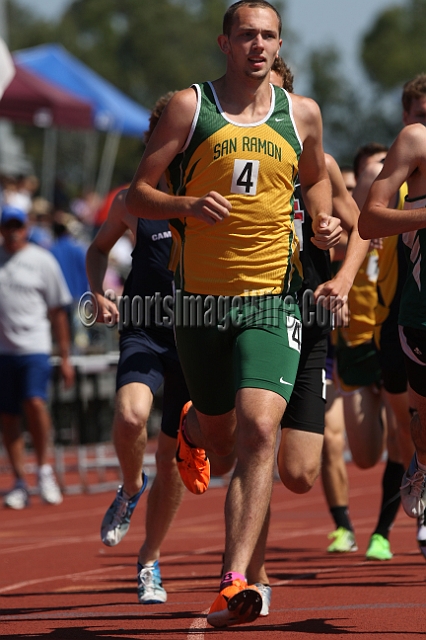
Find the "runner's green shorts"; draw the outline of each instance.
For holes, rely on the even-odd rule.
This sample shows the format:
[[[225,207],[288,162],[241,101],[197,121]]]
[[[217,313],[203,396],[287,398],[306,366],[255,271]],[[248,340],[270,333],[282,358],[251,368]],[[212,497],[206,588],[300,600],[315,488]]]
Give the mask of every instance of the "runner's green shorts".
[[[175,309],[175,327],[178,352],[192,402],[197,410],[207,415],[221,415],[234,409],[236,392],[242,388],[257,388],[273,391],[288,401],[291,395],[297,372],[301,345],[301,325],[299,307],[292,296],[281,297],[276,295],[227,297],[190,294],[183,293],[180,301],[176,298]]]

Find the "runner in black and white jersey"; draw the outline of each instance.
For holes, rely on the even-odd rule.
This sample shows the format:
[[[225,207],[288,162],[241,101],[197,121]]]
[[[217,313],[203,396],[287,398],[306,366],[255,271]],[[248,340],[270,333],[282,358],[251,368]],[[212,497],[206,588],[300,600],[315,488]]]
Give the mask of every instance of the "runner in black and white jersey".
[[[360,231],[364,237],[373,238],[394,235],[402,233],[408,260],[408,273],[402,294],[399,317],[401,345],[404,351],[409,385],[410,404],[415,410],[411,423],[411,433],[416,452],[404,476],[401,487],[401,498],[404,509],[409,516],[419,518],[423,516],[425,504],[426,468],[426,359],[424,355],[426,351],[426,262],[424,256],[426,251],[426,130],[423,126],[426,122],[426,75],[422,74],[404,85],[403,100],[405,126],[395,140],[386,158],[382,172],[372,185],[360,218]],[[388,205],[405,181],[409,189],[404,210],[393,208]]]

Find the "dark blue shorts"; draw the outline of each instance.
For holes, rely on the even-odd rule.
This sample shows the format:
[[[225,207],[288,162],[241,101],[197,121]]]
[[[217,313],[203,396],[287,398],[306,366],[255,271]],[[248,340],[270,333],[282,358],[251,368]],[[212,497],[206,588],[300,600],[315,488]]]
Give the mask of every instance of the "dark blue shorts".
[[[22,410],[22,405],[23,401],[29,398],[38,397],[46,401],[48,397],[48,387],[50,380],[52,368],[49,361],[49,355],[45,354],[30,354],[28,355],[0,355],[0,413],[19,415]]]
[[[176,438],[179,424],[180,414],[183,406],[190,398],[179,361],[176,348],[171,335],[164,338],[160,335],[141,330],[123,332],[120,337],[120,356],[117,370],[116,385],[117,390],[127,384],[136,382],[147,385],[154,396],[164,382],[163,397],[163,412],[161,429],[166,435]]]

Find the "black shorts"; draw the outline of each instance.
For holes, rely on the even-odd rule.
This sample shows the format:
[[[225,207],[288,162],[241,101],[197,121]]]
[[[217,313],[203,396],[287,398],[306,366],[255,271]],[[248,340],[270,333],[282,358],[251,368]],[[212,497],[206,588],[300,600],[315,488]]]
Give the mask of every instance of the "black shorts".
[[[420,396],[426,397],[426,330],[400,326],[399,330],[401,345],[405,358],[405,364],[407,373],[408,381],[412,389]]]
[[[326,360],[328,348],[328,336],[323,336],[315,340],[308,340],[302,337],[302,345],[299,365],[293,391],[283,417],[281,424],[281,428],[289,428],[314,433],[323,434],[326,398]]]
[[[407,261],[405,255],[404,245],[401,234],[397,240],[396,255],[398,267],[398,271],[396,285],[396,289],[389,307],[388,315],[382,325],[376,327],[375,331],[376,343],[379,349],[378,356],[381,368],[383,388],[390,394],[398,394],[407,391],[407,377],[404,354],[401,346],[398,327],[398,318],[402,291],[407,275]]]
[[[381,381],[381,371],[376,345],[371,341],[352,347],[348,346],[341,341],[339,341],[336,351],[336,360],[340,386],[343,392],[350,392],[364,386],[369,386],[373,384],[380,385]]]
[[[382,383],[385,390],[389,393],[404,393],[407,389],[407,373],[405,369],[405,361],[399,337],[398,326],[398,321],[399,305],[401,297],[399,289],[404,279],[402,276],[398,279],[398,289],[391,303],[388,316],[382,325],[376,327],[374,334],[375,342],[378,349],[377,354],[380,363]],[[404,255],[398,257],[398,261],[405,260]]]
[[[164,382],[163,401],[163,408],[161,430],[168,436],[176,438],[179,425],[180,414],[183,406],[190,399],[171,332],[162,339],[161,335],[139,329],[134,331],[123,332],[120,337],[120,356],[117,370],[116,383],[117,390],[127,384],[135,382],[147,385],[154,396]]]
[[[397,316],[399,311],[399,300],[400,296],[395,296],[390,307],[390,311],[388,316],[383,324],[380,328],[378,357],[381,369],[381,379],[384,389],[391,394],[399,394],[407,391],[407,375],[405,365],[405,360],[399,337]]]

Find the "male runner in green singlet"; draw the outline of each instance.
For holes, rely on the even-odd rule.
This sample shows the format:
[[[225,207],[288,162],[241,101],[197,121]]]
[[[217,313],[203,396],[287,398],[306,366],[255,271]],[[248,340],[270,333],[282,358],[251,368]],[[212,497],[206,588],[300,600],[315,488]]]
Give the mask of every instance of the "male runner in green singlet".
[[[313,220],[314,231],[328,243],[339,222],[331,217],[331,190],[324,159],[321,118],[318,106],[311,99],[289,95],[269,85],[269,71],[281,45],[281,20],[278,11],[265,0],[241,0],[227,9],[218,43],[227,60],[226,74],[222,78],[178,92],[168,104],[140,163],[125,200],[130,213],[140,217],[179,220],[183,239],[178,274],[183,296],[197,296],[203,305],[207,300],[217,306],[222,299],[231,303],[222,323],[196,324],[176,321],[177,348],[193,404],[185,410],[183,418],[187,447],[179,448],[181,459],[199,451],[187,442],[225,457],[235,448],[237,461],[227,494],[225,510],[226,533],[224,571],[220,591],[207,616],[208,623],[218,627],[256,620],[262,604],[258,590],[247,585],[245,575],[268,508],[271,493],[276,435],[295,380],[300,350],[300,322],[293,294],[300,284],[297,238],[294,232],[292,198],[297,171]],[[168,170],[171,195],[155,190],[160,176]],[[339,290],[328,293],[339,299]],[[206,476],[201,472],[201,486]]]

